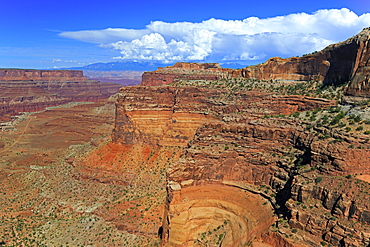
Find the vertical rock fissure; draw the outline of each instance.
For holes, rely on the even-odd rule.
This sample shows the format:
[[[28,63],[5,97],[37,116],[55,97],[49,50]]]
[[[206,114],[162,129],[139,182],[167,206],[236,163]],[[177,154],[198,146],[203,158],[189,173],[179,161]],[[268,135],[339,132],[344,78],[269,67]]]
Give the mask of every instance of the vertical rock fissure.
[[[276,212],[278,216],[286,219],[290,219],[291,217],[290,210],[286,207],[286,203],[291,197],[291,193],[292,185],[294,178],[295,175],[291,175],[288,180],[285,184],[283,188],[276,193],[276,205],[277,203],[278,207],[276,207]]]

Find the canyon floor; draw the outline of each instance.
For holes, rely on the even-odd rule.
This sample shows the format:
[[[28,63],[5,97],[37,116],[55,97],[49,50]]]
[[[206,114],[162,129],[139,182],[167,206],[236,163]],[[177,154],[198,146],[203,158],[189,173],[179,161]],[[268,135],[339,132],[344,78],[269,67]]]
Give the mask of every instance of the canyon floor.
[[[116,174],[109,169],[107,173],[101,170],[86,172],[90,167],[76,166],[77,161],[87,156],[89,151],[96,150],[91,156],[99,156],[98,163],[103,157],[108,160],[114,158],[105,156],[107,152],[112,156],[112,150],[118,150],[117,145],[105,145],[110,142],[114,119],[115,99],[91,103],[70,103],[38,112],[21,115],[0,134],[0,181],[2,190],[0,196],[0,242],[2,246],[133,246],[137,243],[156,241],[156,236],[146,236],[147,228],[151,228],[158,223],[163,202],[149,204],[145,198],[164,198],[163,176],[163,168],[156,167],[152,170],[158,171],[158,188],[154,187],[144,191],[139,187],[142,177],[130,177],[130,184],[119,183],[120,178],[110,184],[109,179]],[[132,224],[132,234],[124,229],[123,222]],[[150,149],[143,147],[143,150],[132,150],[131,154],[139,152],[150,154]],[[139,176],[147,176],[145,168]],[[120,152],[116,158],[125,159]],[[134,175],[137,168],[130,167]],[[165,150],[163,155],[173,150]],[[134,234],[141,230],[144,234]],[[156,232],[160,226],[155,226]]]

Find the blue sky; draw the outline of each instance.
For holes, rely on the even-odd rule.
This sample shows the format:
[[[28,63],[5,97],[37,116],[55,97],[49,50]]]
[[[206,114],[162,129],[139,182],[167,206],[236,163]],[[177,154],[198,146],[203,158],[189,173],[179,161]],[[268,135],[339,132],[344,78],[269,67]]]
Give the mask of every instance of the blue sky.
[[[155,60],[163,62],[190,61],[222,62],[235,61],[240,63],[251,64],[262,62],[273,56],[290,57],[321,49],[330,43],[342,41],[358,33],[362,28],[370,26],[370,1],[366,0],[343,1],[339,0],[281,1],[262,1],[230,0],[226,1],[194,0],[131,1],[123,0],[60,0],[56,1],[36,0],[0,0],[0,68],[35,68],[40,69],[81,66],[97,62],[109,62],[119,60]]]

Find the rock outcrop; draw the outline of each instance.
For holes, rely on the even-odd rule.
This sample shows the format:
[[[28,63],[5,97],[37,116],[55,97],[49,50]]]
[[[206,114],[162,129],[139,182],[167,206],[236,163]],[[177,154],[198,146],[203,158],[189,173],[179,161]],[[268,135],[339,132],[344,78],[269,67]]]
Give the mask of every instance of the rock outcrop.
[[[272,58],[262,64],[247,67],[243,69],[242,75],[246,78],[255,78],[263,80],[277,79],[284,80],[310,80],[321,81],[325,84],[340,84],[350,82],[346,92],[346,96],[370,97],[369,84],[369,59],[370,54],[369,50],[370,28],[365,28],[357,35],[343,42],[331,45],[320,51],[313,54],[300,57],[296,57],[284,59],[280,58]]]
[[[203,64],[197,63],[185,63],[179,62],[172,66],[160,68],[156,71],[150,72],[145,72],[142,76],[142,80],[141,85],[146,86],[155,86],[169,84],[181,80],[217,80],[227,78],[233,78],[239,76],[239,72],[233,69],[229,69],[221,68],[219,64],[215,63],[207,63]]]
[[[368,246],[370,242],[368,227],[370,222],[369,194],[364,192],[370,189],[370,184],[356,179],[356,174],[370,175],[369,159],[370,155],[368,122],[354,116],[347,116],[336,107],[337,101],[299,95],[288,95],[301,85],[299,81],[314,85],[319,84],[337,86],[349,82],[344,92],[346,102],[357,101],[366,101],[369,96],[368,71],[369,62],[368,41],[370,37],[370,29],[364,29],[360,34],[343,42],[329,46],[323,50],[300,58],[271,58],[265,63],[240,70],[221,69],[218,65],[180,64],[144,74],[142,86],[122,88],[118,96],[115,127],[112,140],[121,145],[148,145],[154,147],[178,147],[182,150],[177,161],[169,163],[167,170],[167,196],[162,225],[159,231],[164,246],[198,246],[207,245],[240,246],[248,244],[271,246],[315,246],[328,243],[338,246]],[[247,84],[264,81],[259,90]],[[203,81],[218,81],[206,85]],[[157,86],[169,83],[175,83],[170,86]],[[267,80],[277,85],[267,85]]]
[[[142,86],[151,86],[169,84],[181,80],[215,80],[235,78],[266,80],[318,81],[327,84],[340,84],[349,83],[346,93],[347,96],[364,98],[370,98],[369,73],[369,50],[370,28],[365,28],[357,35],[343,42],[331,45],[320,51],[301,57],[294,57],[285,59],[277,57],[271,58],[264,63],[237,70],[221,68],[218,64],[207,64],[203,65],[194,63],[177,63],[176,65],[158,69],[157,71],[151,72],[145,72],[142,77]]]
[[[118,93],[112,140],[105,136],[100,139],[95,135],[107,133],[112,121],[112,103],[76,104],[70,109],[54,109],[19,118],[19,128],[0,137],[0,150],[3,154],[3,165],[1,203],[0,245],[39,245],[71,243],[86,246],[97,243],[109,246],[260,246],[268,247],[337,246],[349,247],[370,246],[370,165],[370,125],[367,78],[368,74],[368,28],[361,34],[342,43],[330,46],[323,51],[300,58],[283,59],[273,58],[264,64],[239,70],[225,70],[214,64],[181,64],[147,73],[146,86],[123,87]],[[93,98],[106,92],[95,82],[83,81],[58,83],[26,80],[18,81],[4,81],[2,103],[10,105],[28,104],[43,97],[45,102]],[[337,105],[344,91],[346,102],[356,101],[362,104]],[[89,144],[79,145],[93,132],[94,137]],[[43,150],[44,154],[35,153],[33,143]],[[61,158],[59,151],[69,146],[65,157]],[[51,142],[58,150],[46,151]],[[348,87],[336,87],[347,81]],[[22,95],[16,99],[8,99],[13,95]],[[161,85],[171,81],[173,85]]]
[[[348,149],[348,145],[363,145],[363,139],[348,139],[345,134],[336,133],[334,138],[326,140],[321,139],[318,133],[326,133],[327,129],[321,127],[312,132],[308,130],[293,118],[261,118],[266,115],[290,114],[297,111],[325,108],[335,105],[335,101],[299,96],[288,96],[252,91],[238,91],[231,94],[225,89],[165,86],[161,87],[123,87],[118,96],[115,127],[112,140],[123,145],[147,145],[155,147],[181,147],[183,151],[179,159],[167,168],[168,188],[167,203],[164,220],[161,229],[163,244],[170,246],[191,246],[205,244],[222,244],[226,246],[241,245],[259,240],[272,246],[280,241],[285,246],[298,246],[297,242],[308,247],[312,243],[323,241],[315,235],[325,235],[324,240],[335,245],[340,242],[353,243],[366,243],[370,240],[352,227],[346,227],[342,235],[336,235],[337,228],[342,226],[342,222],[337,222],[331,218],[351,219],[355,222],[366,222],[367,209],[365,201],[353,198],[341,200],[347,192],[315,184],[315,177],[320,175],[299,173],[300,166],[309,164],[308,171],[319,170],[328,176],[327,181],[333,176],[370,172],[366,161],[370,156],[369,149]],[[282,230],[287,226],[278,225],[279,233],[272,233],[270,227],[274,219],[272,212],[288,217],[290,228],[305,236],[305,241],[299,238],[284,241],[284,237],[293,234]],[[330,216],[324,215],[319,219],[314,211],[305,210],[295,205],[304,203],[306,205],[314,205]],[[348,232],[356,232],[352,237],[344,239]],[[344,144],[335,142],[336,138],[346,140]],[[226,100],[225,95],[229,95],[234,100]],[[335,186],[335,182],[325,182]]]
[[[370,38],[370,28],[368,28],[363,30],[360,34],[354,37],[352,42],[356,44],[358,48],[356,55],[356,59],[352,69],[351,80],[346,92],[346,96],[355,96],[365,98],[370,98],[370,81],[369,83],[370,77],[370,46],[369,42]]]

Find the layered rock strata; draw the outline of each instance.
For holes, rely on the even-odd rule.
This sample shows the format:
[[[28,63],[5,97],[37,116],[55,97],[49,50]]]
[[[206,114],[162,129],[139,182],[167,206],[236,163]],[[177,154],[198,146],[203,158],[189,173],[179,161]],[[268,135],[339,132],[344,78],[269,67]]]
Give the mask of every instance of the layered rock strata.
[[[299,246],[319,246],[319,242],[340,246],[370,246],[368,192],[370,185],[354,177],[360,174],[365,177],[370,173],[368,162],[370,158],[369,140],[366,135],[370,132],[367,127],[357,126],[354,132],[345,122],[354,125],[354,117],[341,121],[345,116],[342,112],[329,110],[321,113],[318,121],[316,113],[334,105],[338,102],[315,98],[269,93],[264,83],[264,92],[246,91],[235,85],[231,91],[221,82],[223,78],[228,84],[247,79],[284,82],[314,81],[329,85],[348,84],[344,92],[343,102],[359,102],[365,106],[369,96],[369,50],[370,29],[366,28],[359,34],[343,42],[329,46],[321,51],[298,58],[272,58],[262,64],[238,70],[221,70],[218,65],[179,64],[143,74],[142,87],[125,88],[121,90],[117,106],[116,125],[113,135],[114,141],[127,145],[141,143],[156,146],[178,145],[184,149],[178,161],[170,164],[167,170],[167,203],[161,230],[162,243],[166,246],[198,246],[207,245],[237,246],[258,242],[272,246]],[[192,80],[217,80],[218,88],[181,86]],[[276,117],[278,113],[287,115],[298,111],[307,111],[319,108],[311,117],[307,112],[304,119]],[[165,87],[145,87],[182,81],[175,86]],[[259,207],[260,215],[252,213],[257,204],[268,205]],[[274,219],[272,212],[279,217],[271,229],[269,225]],[[191,116],[193,125],[187,124],[186,116]],[[243,201],[242,206],[234,202],[238,200]]]
[[[164,246],[190,246],[207,244],[222,244],[222,246],[238,246],[259,240],[274,247],[279,238],[284,242],[283,246],[295,246],[290,241],[310,246],[323,240],[333,244],[345,243],[349,246],[353,246],[370,243],[365,229],[361,224],[368,224],[366,200],[351,196],[346,188],[339,189],[334,187],[336,183],[331,176],[345,175],[357,173],[370,173],[366,160],[370,157],[369,149],[348,149],[348,145],[365,145],[364,139],[349,138],[344,132],[332,132],[333,137],[327,140],[322,138],[316,133],[325,133],[331,130],[321,126],[309,132],[298,120],[286,118],[261,118],[266,115],[284,114],[333,106],[337,102],[300,96],[286,96],[254,91],[239,91],[231,93],[221,89],[169,86],[171,87],[128,87],[121,89],[118,97],[115,128],[113,134],[113,140],[124,145],[136,145],[140,143],[156,147],[176,146],[184,148],[178,162],[173,163],[167,168],[168,186],[167,203],[164,220],[160,232]],[[298,237],[290,240],[283,240],[288,234],[277,221],[278,233],[272,233],[270,226],[274,221],[273,212],[283,218],[287,218],[291,229],[299,232]],[[314,182],[316,176],[324,176],[322,185]],[[300,170],[303,165],[308,166],[306,173]],[[225,95],[231,96],[234,100],[226,100]],[[313,205],[316,209],[306,209]],[[345,140],[337,143],[336,139]],[[345,234],[352,234],[348,238]],[[303,208],[301,204],[308,205]],[[344,230],[340,233],[339,228]]]
[[[340,84],[350,82],[345,95],[370,98],[369,83],[369,50],[370,28],[365,28],[357,35],[343,42],[331,45],[320,51],[313,54],[300,57],[296,57],[284,59],[280,58],[272,58],[262,64],[247,67],[243,69],[242,74],[244,78],[255,78],[263,80],[277,79],[282,80],[310,80],[321,81],[325,84]]]

